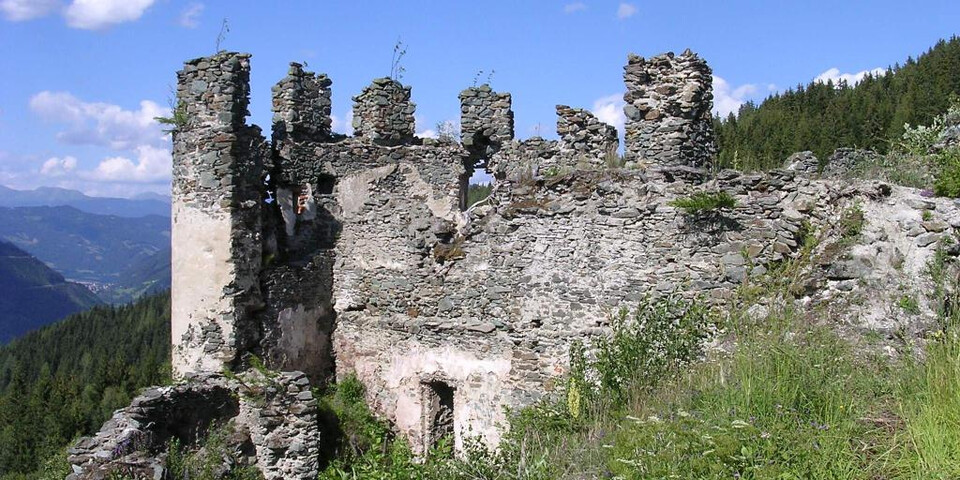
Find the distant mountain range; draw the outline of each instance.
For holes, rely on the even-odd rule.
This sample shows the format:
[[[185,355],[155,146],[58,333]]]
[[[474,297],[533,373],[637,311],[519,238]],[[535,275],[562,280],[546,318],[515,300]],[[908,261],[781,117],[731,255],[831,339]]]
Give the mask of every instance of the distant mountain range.
[[[88,309],[104,302],[83,285],[65,281],[64,277],[24,251],[9,243],[0,240],[0,312],[0,345],[26,332],[46,325],[74,313]]]
[[[136,218],[88,213],[72,206],[0,208],[0,240],[6,240],[41,260],[70,280],[84,284],[110,303],[127,302],[143,294],[162,290],[170,286],[170,216],[149,215]]]
[[[170,216],[170,197],[154,193],[144,193],[129,199],[122,198],[94,197],[88,196],[79,191],[50,187],[41,187],[34,190],[16,190],[0,185],[0,207],[70,206],[85,212],[102,215],[113,215],[132,218],[153,215]]]

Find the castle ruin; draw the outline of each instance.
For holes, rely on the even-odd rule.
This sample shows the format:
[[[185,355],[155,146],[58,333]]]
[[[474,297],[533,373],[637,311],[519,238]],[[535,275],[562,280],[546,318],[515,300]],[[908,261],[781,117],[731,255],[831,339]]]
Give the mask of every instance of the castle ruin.
[[[825,191],[791,170],[748,175],[728,170],[712,176],[711,71],[704,61],[690,51],[645,59],[631,55],[625,68],[625,158],[638,168],[621,168],[616,130],[582,109],[557,106],[559,141],[515,139],[511,96],[484,85],[461,92],[461,142],[416,138],[410,88],[390,78],[378,78],[354,98],[354,137],[331,132],[331,79],[295,64],[273,89],[272,141],[245,121],[249,99],[250,55],[229,52],[188,61],[178,75],[179,124],[174,135],[173,231],[173,365],[176,377],[187,380],[248,368],[253,356],[287,376],[294,397],[282,407],[310,415],[308,386],[354,374],[366,387],[367,402],[421,453],[444,435],[452,434],[458,449],[472,435],[495,447],[506,424],[505,408],[530,405],[557,390],[567,368],[570,344],[606,332],[612,314],[649,294],[664,295],[683,290],[721,304],[747,275],[761,274],[768,263],[795,255],[805,219],[817,219],[814,207],[828,202]],[[302,436],[294,429],[271,430],[256,418],[247,422],[268,429],[253,440],[268,479],[315,475],[315,450],[286,450],[276,445],[318,437],[314,429]],[[724,190],[737,198],[737,206],[704,223],[671,206],[671,200],[696,192]],[[475,205],[466,205],[468,179],[480,167],[495,178],[491,197]],[[91,454],[75,456],[75,471],[95,464]]]

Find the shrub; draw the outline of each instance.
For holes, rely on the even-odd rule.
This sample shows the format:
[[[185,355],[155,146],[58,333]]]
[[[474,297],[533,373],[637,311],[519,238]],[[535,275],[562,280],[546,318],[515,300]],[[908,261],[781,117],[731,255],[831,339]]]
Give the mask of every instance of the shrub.
[[[686,300],[676,294],[662,298],[644,297],[633,312],[623,309],[613,318],[610,335],[598,339],[595,343],[596,359],[582,367],[571,367],[572,372],[582,369],[587,378],[596,377],[598,383],[592,394],[595,400],[608,401],[621,406],[629,393],[639,388],[650,388],[677,373],[682,366],[699,358],[702,353],[702,344],[707,335],[712,320],[702,302]]]
[[[842,239],[853,239],[860,235],[866,222],[862,204],[855,203],[842,212],[839,225]]]
[[[960,197],[960,148],[955,147],[946,150],[935,155],[939,170],[937,177],[934,183],[934,192],[936,195],[949,197],[953,198]]]
[[[200,442],[201,448],[194,450],[188,448],[175,439],[169,441],[165,463],[168,474],[166,478],[173,480],[213,480],[217,479],[236,480],[258,480],[264,478],[256,466],[248,465],[240,466],[236,450],[227,442],[234,433],[232,424],[227,424],[211,428]]]
[[[675,199],[668,204],[682,210],[688,215],[695,216],[715,212],[724,209],[730,209],[735,207],[737,203],[736,199],[724,191],[717,192],[699,192],[689,196]]]

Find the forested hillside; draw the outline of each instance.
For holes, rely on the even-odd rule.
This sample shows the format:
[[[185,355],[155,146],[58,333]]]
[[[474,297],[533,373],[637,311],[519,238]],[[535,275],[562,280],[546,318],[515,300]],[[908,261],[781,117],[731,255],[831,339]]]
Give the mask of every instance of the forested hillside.
[[[169,343],[170,300],[169,293],[146,298],[124,307],[98,307],[26,335],[0,348],[0,477],[13,472],[33,472],[45,458],[58,454],[75,437],[96,432],[114,410],[127,405],[141,387],[169,382]]]
[[[98,297],[82,285],[65,281],[64,277],[24,251],[7,242],[0,240],[0,345],[28,331],[51,323],[73,313],[85,310],[102,303]]]
[[[69,206],[47,207],[34,207],[0,208],[0,239],[7,241],[26,251],[71,280],[91,285],[100,298],[110,303],[127,303],[143,294],[155,293],[169,287],[170,218],[155,215],[130,218],[111,215],[98,215],[85,212]]]
[[[752,103],[745,104],[736,115],[715,119],[720,166],[744,169],[767,169],[779,166],[792,152],[812,150],[823,161],[837,147],[869,148],[884,153],[898,141],[904,131],[904,124],[927,125],[937,115],[947,110],[952,96],[960,94],[960,38],[953,37],[949,40],[942,40],[924,54],[888,68],[886,72],[877,76],[868,76],[856,85],[811,82],[769,97],[758,106]]]

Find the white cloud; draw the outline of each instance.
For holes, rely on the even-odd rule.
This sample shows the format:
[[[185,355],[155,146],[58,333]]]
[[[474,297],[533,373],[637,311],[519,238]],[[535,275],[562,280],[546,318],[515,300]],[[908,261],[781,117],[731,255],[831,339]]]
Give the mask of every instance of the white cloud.
[[[190,5],[182,11],[178,20],[179,25],[186,28],[197,28],[199,25],[199,18],[205,7],[203,3],[195,3]]]
[[[53,157],[45,161],[42,165],[40,171],[41,175],[52,177],[61,177],[75,170],[77,165],[77,158],[70,156],[66,156],[62,158]]]
[[[74,0],[63,13],[70,27],[93,30],[105,28],[117,24],[139,19],[147,9],[153,4],[155,0]]]
[[[447,120],[436,124],[431,128],[426,128],[416,133],[416,136],[423,138],[439,138],[441,133],[459,139],[460,135],[460,126],[459,121]],[[415,118],[416,125],[427,123],[425,119],[417,115]]]
[[[126,110],[116,105],[98,102],[85,102],[66,92],[42,91],[31,98],[29,102],[30,109],[45,120],[69,124],[69,128],[57,134],[58,140],[70,144],[107,146],[116,150],[129,150],[144,144],[158,146],[168,144],[168,137],[155,118],[170,115],[169,109],[147,100],[141,101],[139,110]]]
[[[80,178],[101,182],[140,183],[153,183],[170,181],[172,165],[171,154],[169,150],[154,147],[147,145],[142,145],[136,148],[137,154],[136,162],[128,158],[119,156],[103,159],[93,171],[80,172]]]
[[[569,14],[588,9],[584,3],[578,2],[572,3],[566,4],[563,8],[564,13]]]
[[[876,76],[882,75],[885,71],[883,68],[875,68],[870,70],[866,70],[855,73],[842,73],[838,68],[834,67],[829,69],[817,76],[813,82],[826,83],[831,80],[835,86],[842,81],[846,82],[850,86],[855,85],[861,81],[869,74]]]
[[[628,3],[620,3],[617,11],[617,15],[618,19],[625,19],[631,17],[636,14],[638,10],[636,6],[632,4]]]
[[[21,184],[35,182],[48,185],[52,183],[63,188],[75,188],[90,194],[130,195],[146,191],[159,191],[169,185],[172,163],[169,135],[165,133],[154,117],[170,115],[170,110],[150,101],[141,101],[137,110],[128,110],[116,105],[100,102],[86,102],[67,92],[42,91],[29,100],[29,109],[44,120],[64,124],[64,128],[55,137],[61,142],[74,145],[93,145],[105,147],[120,152],[96,162],[85,163],[72,156],[54,157],[42,162],[39,171],[31,169],[36,179],[32,181],[18,180],[18,172],[1,172],[8,182]]]
[[[622,134],[625,122],[625,115],[623,111],[625,104],[622,93],[606,96],[595,100],[591,112],[600,120],[615,127]]]
[[[29,20],[47,15],[59,7],[60,2],[57,0],[0,0],[0,11],[2,11],[6,19],[12,21],[22,21]]]
[[[742,105],[759,93],[760,89],[755,84],[745,84],[732,89],[728,82],[719,76],[713,75],[713,84],[714,104],[713,113],[725,117],[731,113],[736,114]]]
[[[351,109],[344,116],[345,120],[341,120],[339,116],[332,114],[331,117],[331,130],[335,132],[342,133],[346,135],[353,135],[353,113]]]

